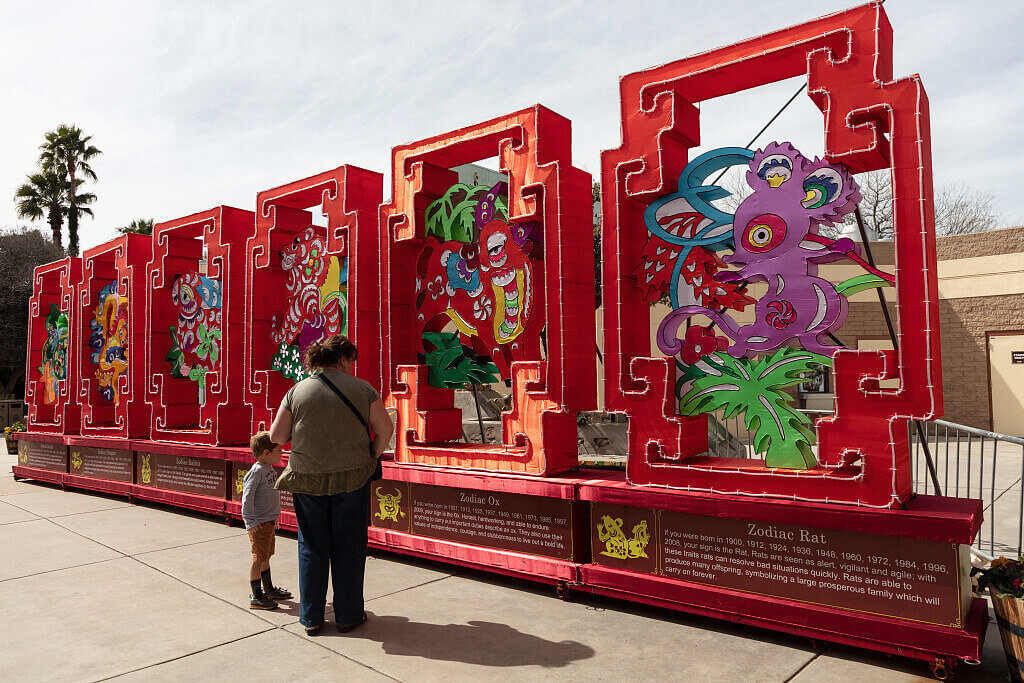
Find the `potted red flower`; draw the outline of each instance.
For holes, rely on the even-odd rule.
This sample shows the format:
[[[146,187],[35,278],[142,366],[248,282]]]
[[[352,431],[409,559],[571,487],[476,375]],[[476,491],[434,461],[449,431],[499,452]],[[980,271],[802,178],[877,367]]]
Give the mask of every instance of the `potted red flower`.
[[[992,601],[1003,644],[1011,679],[1015,681],[1024,681],[1024,629],[1022,625],[1024,614],[1024,561],[1001,557],[992,561],[989,569],[976,569],[971,572],[977,579],[979,593],[988,587]]]

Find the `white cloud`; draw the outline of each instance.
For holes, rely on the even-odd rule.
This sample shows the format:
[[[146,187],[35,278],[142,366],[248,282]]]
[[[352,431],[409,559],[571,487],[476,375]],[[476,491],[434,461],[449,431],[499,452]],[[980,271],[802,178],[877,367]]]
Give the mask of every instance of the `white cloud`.
[[[347,162],[390,174],[390,148],[539,102],[572,119],[576,162],[597,176],[601,150],[619,145],[618,78],[622,75],[812,18],[811,14],[844,9],[848,3],[766,3],[743,2],[560,3],[192,3],[34,3],[6,9],[0,19],[0,43],[5,101],[0,111],[0,225],[17,223],[12,200],[14,189],[33,168],[42,133],[65,121],[81,125],[105,153],[93,164],[98,174],[96,220],[83,223],[82,244],[87,247],[112,237],[113,228],[140,216],[166,220],[223,203],[251,209],[258,191]],[[895,32],[895,75],[921,73],[930,96],[936,184],[960,180],[998,195],[1000,210],[1012,220],[1024,216],[1024,195],[1017,191],[1024,64],[1017,34],[1024,10],[1005,4],[920,1],[886,4]],[[704,143],[744,145],[793,90],[789,83],[705,105]],[[805,139],[806,152],[820,152],[820,120],[804,97],[763,137]]]

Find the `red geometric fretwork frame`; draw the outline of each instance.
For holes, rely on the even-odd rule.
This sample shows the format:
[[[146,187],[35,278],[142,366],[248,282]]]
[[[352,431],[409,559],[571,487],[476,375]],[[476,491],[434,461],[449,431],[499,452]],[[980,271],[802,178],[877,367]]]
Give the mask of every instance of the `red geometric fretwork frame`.
[[[620,82],[623,143],[602,155],[605,364],[605,409],[628,415],[628,478],[632,483],[668,486],[683,489],[885,507],[897,507],[911,494],[907,418],[934,419],[942,414],[937,291],[928,99],[918,76],[892,80],[892,29],[880,4],[873,3],[625,77]],[[899,351],[840,350],[834,357],[836,415],[817,421],[819,467],[807,471],[766,469],[762,461],[711,458],[699,455],[707,451],[706,417],[676,417],[671,359],[650,357],[650,307],[641,299],[630,277],[647,237],[642,211],[653,199],[673,190],[690,148],[699,145],[698,102],[806,74],[810,98],[824,114],[825,153],[830,162],[842,162],[855,173],[892,168]],[[899,389],[879,389],[879,379],[899,378]]]
[[[232,445],[249,443],[252,410],[245,402],[243,374],[245,279],[245,246],[254,229],[254,212],[226,206],[219,207],[153,226],[153,258],[148,268],[147,369],[147,397],[152,405],[151,440],[211,445]],[[172,375],[172,363],[166,359],[172,344],[170,328],[178,319],[170,298],[175,277],[187,273],[204,271],[207,276],[221,281],[222,328],[219,347],[213,370],[206,374],[205,400],[200,402],[196,381]]]
[[[383,315],[381,363],[391,401],[398,408],[396,459],[401,462],[545,475],[578,466],[576,412],[593,408],[596,401],[596,365],[590,175],[572,166],[570,121],[539,105],[392,150],[393,202],[381,206],[380,223],[382,237],[381,290]],[[497,155],[508,178],[509,219],[513,223],[532,220],[542,223],[544,265],[536,315],[542,316],[546,331],[547,354],[511,364],[513,407],[503,415],[503,444],[490,445],[460,443],[462,411],[454,406],[454,391],[427,385],[427,366],[418,364],[416,310],[415,265],[425,239],[424,208],[455,182],[456,174],[448,169]]]
[[[83,275],[77,299],[79,309],[75,332],[82,341],[78,345],[79,385],[78,396],[82,406],[82,435],[145,439],[150,435],[151,408],[146,399],[146,340],[147,300],[146,273],[152,254],[152,238],[143,235],[127,234],[85,251],[83,255]],[[91,324],[94,319],[100,291],[111,282],[116,282],[120,297],[128,301],[128,320],[127,369],[119,378],[119,397],[116,404],[101,397],[96,373],[97,367],[91,360],[94,351],[89,342],[93,332]]]
[[[29,409],[26,422],[28,431],[64,434],[79,434],[81,426],[81,406],[77,399],[77,389],[79,376],[77,358],[81,335],[77,334],[78,308],[75,304],[77,288],[82,278],[82,258],[64,259],[35,267],[33,274],[33,293],[29,301],[25,399]],[[57,383],[54,403],[45,403],[43,381],[39,370],[47,336],[45,322],[53,304],[68,316],[68,345],[66,359],[66,379]]]
[[[245,374],[247,400],[252,406],[253,431],[267,429],[284,395],[294,382],[278,372],[270,370],[272,358],[277,349],[271,338],[271,323],[274,315],[282,316],[290,300],[286,275],[281,266],[280,251],[312,225],[313,211],[318,209],[327,220],[327,228],[315,228],[318,236],[326,235],[326,258],[336,256],[340,259],[348,258],[347,303],[348,334],[361,353],[354,374],[381,390],[380,343],[379,258],[377,212],[383,198],[383,175],[378,173],[346,165],[257,194],[256,234],[248,240],[246,256],[247,277]]]

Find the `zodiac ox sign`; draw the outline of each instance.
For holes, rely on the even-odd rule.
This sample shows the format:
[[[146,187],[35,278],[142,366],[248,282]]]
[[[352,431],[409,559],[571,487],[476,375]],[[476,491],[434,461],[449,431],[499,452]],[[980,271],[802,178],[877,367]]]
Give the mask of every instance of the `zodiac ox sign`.
[[[374,513],[374,517],[383,521],[390,520],[397,523],[399,520],[399,516],[405,517],[405,512],[401,510],[400,504],[402,497],[401,491],[390,494],[383,494],[379,488],[376,492],[379,506],[379,512]]]
[[[509,223],[506,197],[507,183],[501,181],[492,187],[456,184],[425,209],[426,235],[417,263],[416,298],[417,319],[422,332],[435,333],[453,323],[464,343],[471,343],[474,353],[493,359],[503,377],[507,377],[512,362],[536,356],[540,318],[530,314],[543,305],[535,273],[541,262],[540,224],[533,222]]]
[[[725,240],[731,241],[734,253],[721,259],[719,265],[738,265],[738,271],[710,272],[710,280],[700,284],[732,297],[734,301],[711,301],[713,308],[704,301],[674,305],[674,311],[662,321],[657,336],[659,348],[668,355],[679,354],[685,344],[676,336],[682,323],[699,314],[711,319],[731,340],[727,351],[733,358],[752,358],[759,352],[771,351],[794,339],[806,350],[829,358],[837,347],[827,340],[828,335],[843,324],[848,312],[848,301],[831,282],[817,276],[817,265],[846,258],[854,261],[890,283],[893,277],[867,266],[858,255],[855,243],[847,238],[832,240],[818,234],[819,227],[835,225],[854,210],[861,197],[858,187],[845,168],[820,159],[808,160],[789,143],[773,143],[751,155],[746,180],[753,192],[737,206],[730,230],[715,212],[705,216],[724,232],[707,231],[706,241],[719,237],[718,248],[726,247]],[[736,300],[736,283],[767,282],[768,292],[755,303],[755,322],[741,326],[725,312],[726,307],[739,310],[753,299]],[[653,207],[656,221],[678,214],[677,203],[686,196]],[[719,162],[706,165],[717,171],[744,153],[740,150],[717,150]],[[723,198],[722,188],[711,186],[692,189],[698,197]]]

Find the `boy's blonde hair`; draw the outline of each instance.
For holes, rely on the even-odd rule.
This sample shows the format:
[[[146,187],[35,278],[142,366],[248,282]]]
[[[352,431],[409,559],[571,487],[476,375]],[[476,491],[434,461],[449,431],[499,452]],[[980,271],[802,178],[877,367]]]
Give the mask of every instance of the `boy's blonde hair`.
[[[272,441],[270,435],[269,431],[260,431],[251,437],[250,446],[253,452],[254,459],[258,458],[264,451],[272,451],[278,444]]]

